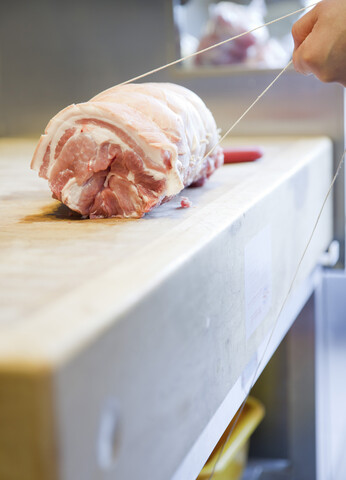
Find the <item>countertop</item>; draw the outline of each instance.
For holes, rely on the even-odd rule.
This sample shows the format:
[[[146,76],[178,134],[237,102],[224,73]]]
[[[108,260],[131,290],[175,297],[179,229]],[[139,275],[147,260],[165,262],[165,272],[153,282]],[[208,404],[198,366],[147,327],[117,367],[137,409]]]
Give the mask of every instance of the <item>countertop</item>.
[[[26,451],[22,464],[0,466],[15,471],[13,478],[54,478],[67,480],[100,478],[135,479],[140,463],[142,478],[161,479],[171,478],[244,370],[276,322],[277,316],[331,180],[332,168],[332,146],[328,138],[235,138],[225,144],[262,146],[265,155],[256,162],[222,166],[203,187],[181,192],[193,202],[190,208],[180,209],[180,196],[138,220],[94,220],[82,219],[51,198],[47,184],[28,168],[36,142],[23,139],[1,139],[0,147],[0,387],[8,413],[7,429],[18,428],[17,445]],[[310,275],[320,255],[332,240],[332,201],[328,201],[315,235],[299,273],[293,295]],[[105,454],[97,439],[102,443],[102,415],[107,415],[107,408],[122,419],[121,440],[116,452]],[[17,424],[30,403],[33,415],[23,437]],[[26,394],[13,406],[13,400],[24,381]],[[7,459],[12,447],[5,443],[6,427],[0,437]],[[233,407],[241,401],[241,394]]]

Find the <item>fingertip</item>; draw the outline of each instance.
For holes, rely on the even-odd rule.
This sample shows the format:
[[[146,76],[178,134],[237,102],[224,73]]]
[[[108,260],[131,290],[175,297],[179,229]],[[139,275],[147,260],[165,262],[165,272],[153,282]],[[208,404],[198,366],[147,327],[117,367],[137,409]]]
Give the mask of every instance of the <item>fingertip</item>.
[[[302,73],[301,68],[301,64],[298,51],[298,48],[295,48],[295,49],[292,56],[292,60],[293,66],[296,72],[301,73]]]
[[[294,47],[295,49],[298,47],[302,40],[300,39],[299,32],[299,26],[297,26],[297,22],[292,26],[291,31],[292,36],[294,43]]]

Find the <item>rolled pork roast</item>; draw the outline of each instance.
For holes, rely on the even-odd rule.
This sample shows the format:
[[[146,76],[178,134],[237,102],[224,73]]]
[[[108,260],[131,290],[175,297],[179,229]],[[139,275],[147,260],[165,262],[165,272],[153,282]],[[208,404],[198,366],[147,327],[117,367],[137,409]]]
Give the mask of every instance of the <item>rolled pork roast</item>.
[[[90,218],[119,217],[124,218],[137,218],[176,195],[184,188],[192,184],[202,184],[223,162],[223,151],[218,145],[219,134],[212,114],[198,96],[184,87],[168,83],[121,84],[101,93],[87,102],[68,106],[53,117],[40,139],[33,157],[31,167],[39,172],[39,176],[48,180],[53,196],[75,211]]]

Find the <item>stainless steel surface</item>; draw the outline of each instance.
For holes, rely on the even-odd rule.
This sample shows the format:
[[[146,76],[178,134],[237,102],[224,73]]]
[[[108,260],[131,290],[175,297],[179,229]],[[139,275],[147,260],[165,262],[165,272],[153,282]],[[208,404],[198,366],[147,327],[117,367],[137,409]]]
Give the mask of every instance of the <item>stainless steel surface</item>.
[[[317,301],[318,299],[316,341],[317,355],[316,359],[317,369],[316,385],[317,409],[317,438],[318,480],[344,480],[346,476],[346,460],[345,455],[346,433],[346,410],[345,406],[346,392],[345,380],[346,358],[346,277],[345,272],[335,272],[327,271],[318,290]]]
[[[288,459],[290,465],[290,480],[316,479],[316,446],[315,423],[315,317],[314,296],[312,296],[301,311],[284,340],[262,374],[253,390],[253,395],[261,399],[266,406],[267,416],[253,436],[251,446],[253,456],[266,458]]]
[[[252,464],[256,465],[256,458],[280,459],[285,457],[291,464],[289,479],[342,480],[346,478],[346,463],[344,451],[346,439],[345,379],[346,357],[346,302],[345,298],[346,284],[346,273],[321,270],[315,278],[315,292],[298,317],[284,340],[262,374],[254,388],[252,393],[263,401],[267,408],[267,417],[252,437],[251,452],[254,457]]]

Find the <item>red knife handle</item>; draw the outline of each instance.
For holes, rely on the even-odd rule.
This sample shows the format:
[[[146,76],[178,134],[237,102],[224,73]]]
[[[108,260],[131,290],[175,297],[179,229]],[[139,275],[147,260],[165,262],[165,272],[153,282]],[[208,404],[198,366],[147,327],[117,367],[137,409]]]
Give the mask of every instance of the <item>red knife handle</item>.
[[[257,147],[249,148],[239,148],[229,147],[227,148],[223,148],[224,156],[224,164],[238,163],[255,161],[263,156],[263,150]]]

